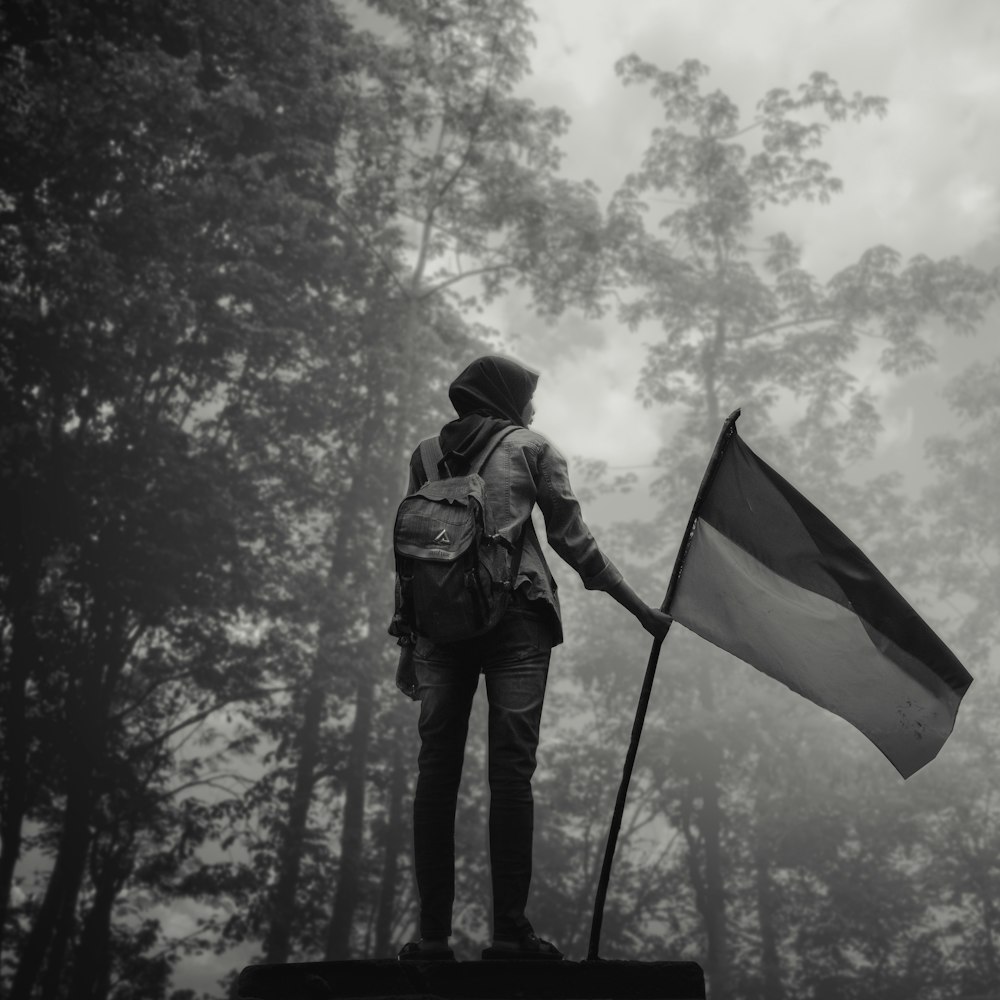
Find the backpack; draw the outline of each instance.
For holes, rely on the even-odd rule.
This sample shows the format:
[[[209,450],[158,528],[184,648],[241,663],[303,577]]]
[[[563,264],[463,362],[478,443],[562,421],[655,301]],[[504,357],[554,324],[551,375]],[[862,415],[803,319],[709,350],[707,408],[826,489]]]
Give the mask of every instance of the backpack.
[[[418,635],[437,642],[453,642],[483,634],[498,624],[510,603],[521,557],[527,521],[515,546],[497,532],[487,497],[485,483],[479,473],[497,446],[515,427],[505,428],[495,434],[481,452],[481,456],[467,475],[441,477],[442,453],[437,437],[420,442],[420,456],[428,480],[418,491],[405,497],[398,507],[394,529],[394,551],[402,615]]]

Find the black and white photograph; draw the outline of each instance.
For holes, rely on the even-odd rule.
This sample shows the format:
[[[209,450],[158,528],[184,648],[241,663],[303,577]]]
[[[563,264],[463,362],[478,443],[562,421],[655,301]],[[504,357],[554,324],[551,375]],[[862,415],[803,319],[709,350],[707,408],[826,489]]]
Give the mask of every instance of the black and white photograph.
[[[1000,371],[1000,3],[987,0],[0,0],[0,998],[28,1000],[1000,1000]]]

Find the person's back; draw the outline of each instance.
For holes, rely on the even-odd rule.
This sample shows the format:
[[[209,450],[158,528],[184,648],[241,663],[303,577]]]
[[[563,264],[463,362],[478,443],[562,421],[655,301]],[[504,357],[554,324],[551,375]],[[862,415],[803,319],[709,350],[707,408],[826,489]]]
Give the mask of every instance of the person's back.
[[[562,958],[557,948],[536,936],[525,914],[531,874],[533,807],[531,785],[551,649],[563,640],[556,586],[530,517],[536,503],[542,512],[549,544],[580,576],[588,589],[604,590],[632,612],[652,635],[665,634],[670,617],[641,601],[602,552],[583,519],[570,485],[566,460],[546,438],[527,427],[533,416],[532,398],[538,375],[509,358],[478,358],[459,375],[448,390],[459,417],[443,428],[439,439],[445,471],[455,476],[466,473],[500,430],[513,427],[496,446],[480,470],[496,531],[512,545],[523,537],[519,565],[508,608],[498,624],[486,634],[455,642],[435,642],[416,631],[398,585],[396,609],[390,629],[402,645],[397,685],[421,702],[419,771],[414,802],[414,857],[420,903],[420,940],[404,946],[400,959],[453,958],[448,944],[454,895],[454,822],[470,709],[480,673],[484,674],[489,705],[490,852],[493,893],[493,946],[484,950],[483,958]],[[411,459],[409,493],[415,492],[428,478],[418,447]]]

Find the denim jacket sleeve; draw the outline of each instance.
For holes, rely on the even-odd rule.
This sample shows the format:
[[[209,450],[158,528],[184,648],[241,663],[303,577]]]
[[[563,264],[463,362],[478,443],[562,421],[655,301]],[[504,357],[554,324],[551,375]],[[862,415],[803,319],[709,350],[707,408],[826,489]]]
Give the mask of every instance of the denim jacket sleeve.
[[[571,488],[566,460],[554,446],[540,435],[532,434],[535,439],[534,470],[536,474],[537,503],[544,517],[547,540],[556,553],[577,572],[588,590],[609,590],[622,580],[622,574],[613,563],[604,555],[583,518],[580,505]]]

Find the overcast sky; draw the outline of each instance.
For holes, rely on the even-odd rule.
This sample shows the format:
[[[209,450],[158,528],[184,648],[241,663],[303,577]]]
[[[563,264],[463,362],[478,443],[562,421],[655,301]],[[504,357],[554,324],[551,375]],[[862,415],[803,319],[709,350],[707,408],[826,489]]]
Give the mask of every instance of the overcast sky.
[[[963,256],[985,267],[1000,263],[1000,4],[995,0],[618,0],[535,0],[533,73],[521,90],[539,104],[563,107],[573,120],[565,142],[565,174],[598,183],[604,203],[637,162],[658,119],[657,103],[637,88],[625,89],[614,75],[614,61],[631,51],[667,70],[695,57],[712,69],[703,86],[722,89],[748,112],[770,87],[794,87],[816,69],[829,73],[848,94],[857,91],[889,98],[888,117],[834,127],[819,155],[830,162],[846,189],[828,205],[796,205],[767,217],[767,231],[784,230],[804,247],[804,266],[824,280],[872,246],[885,243],[904,255]],[[504,330],[522,333],[511,350],[543,370],[535,428],[551,436],[564,452],[626,465],[651,461],[669,415],[642,410],[633,398],[646,335],[629,333],[609,317],[595,323],[570,314],[549,331],[512,296],[489,311],[487,319]],[[936,398],[943,381],[977,357],[996,356],[996,314],[973,341],[949,339],[938,366],[901,382],[885,378],[872,364],[856,374],[884,395],[880,463],[919,475],[923,437],[939,427],[946,412]]]

